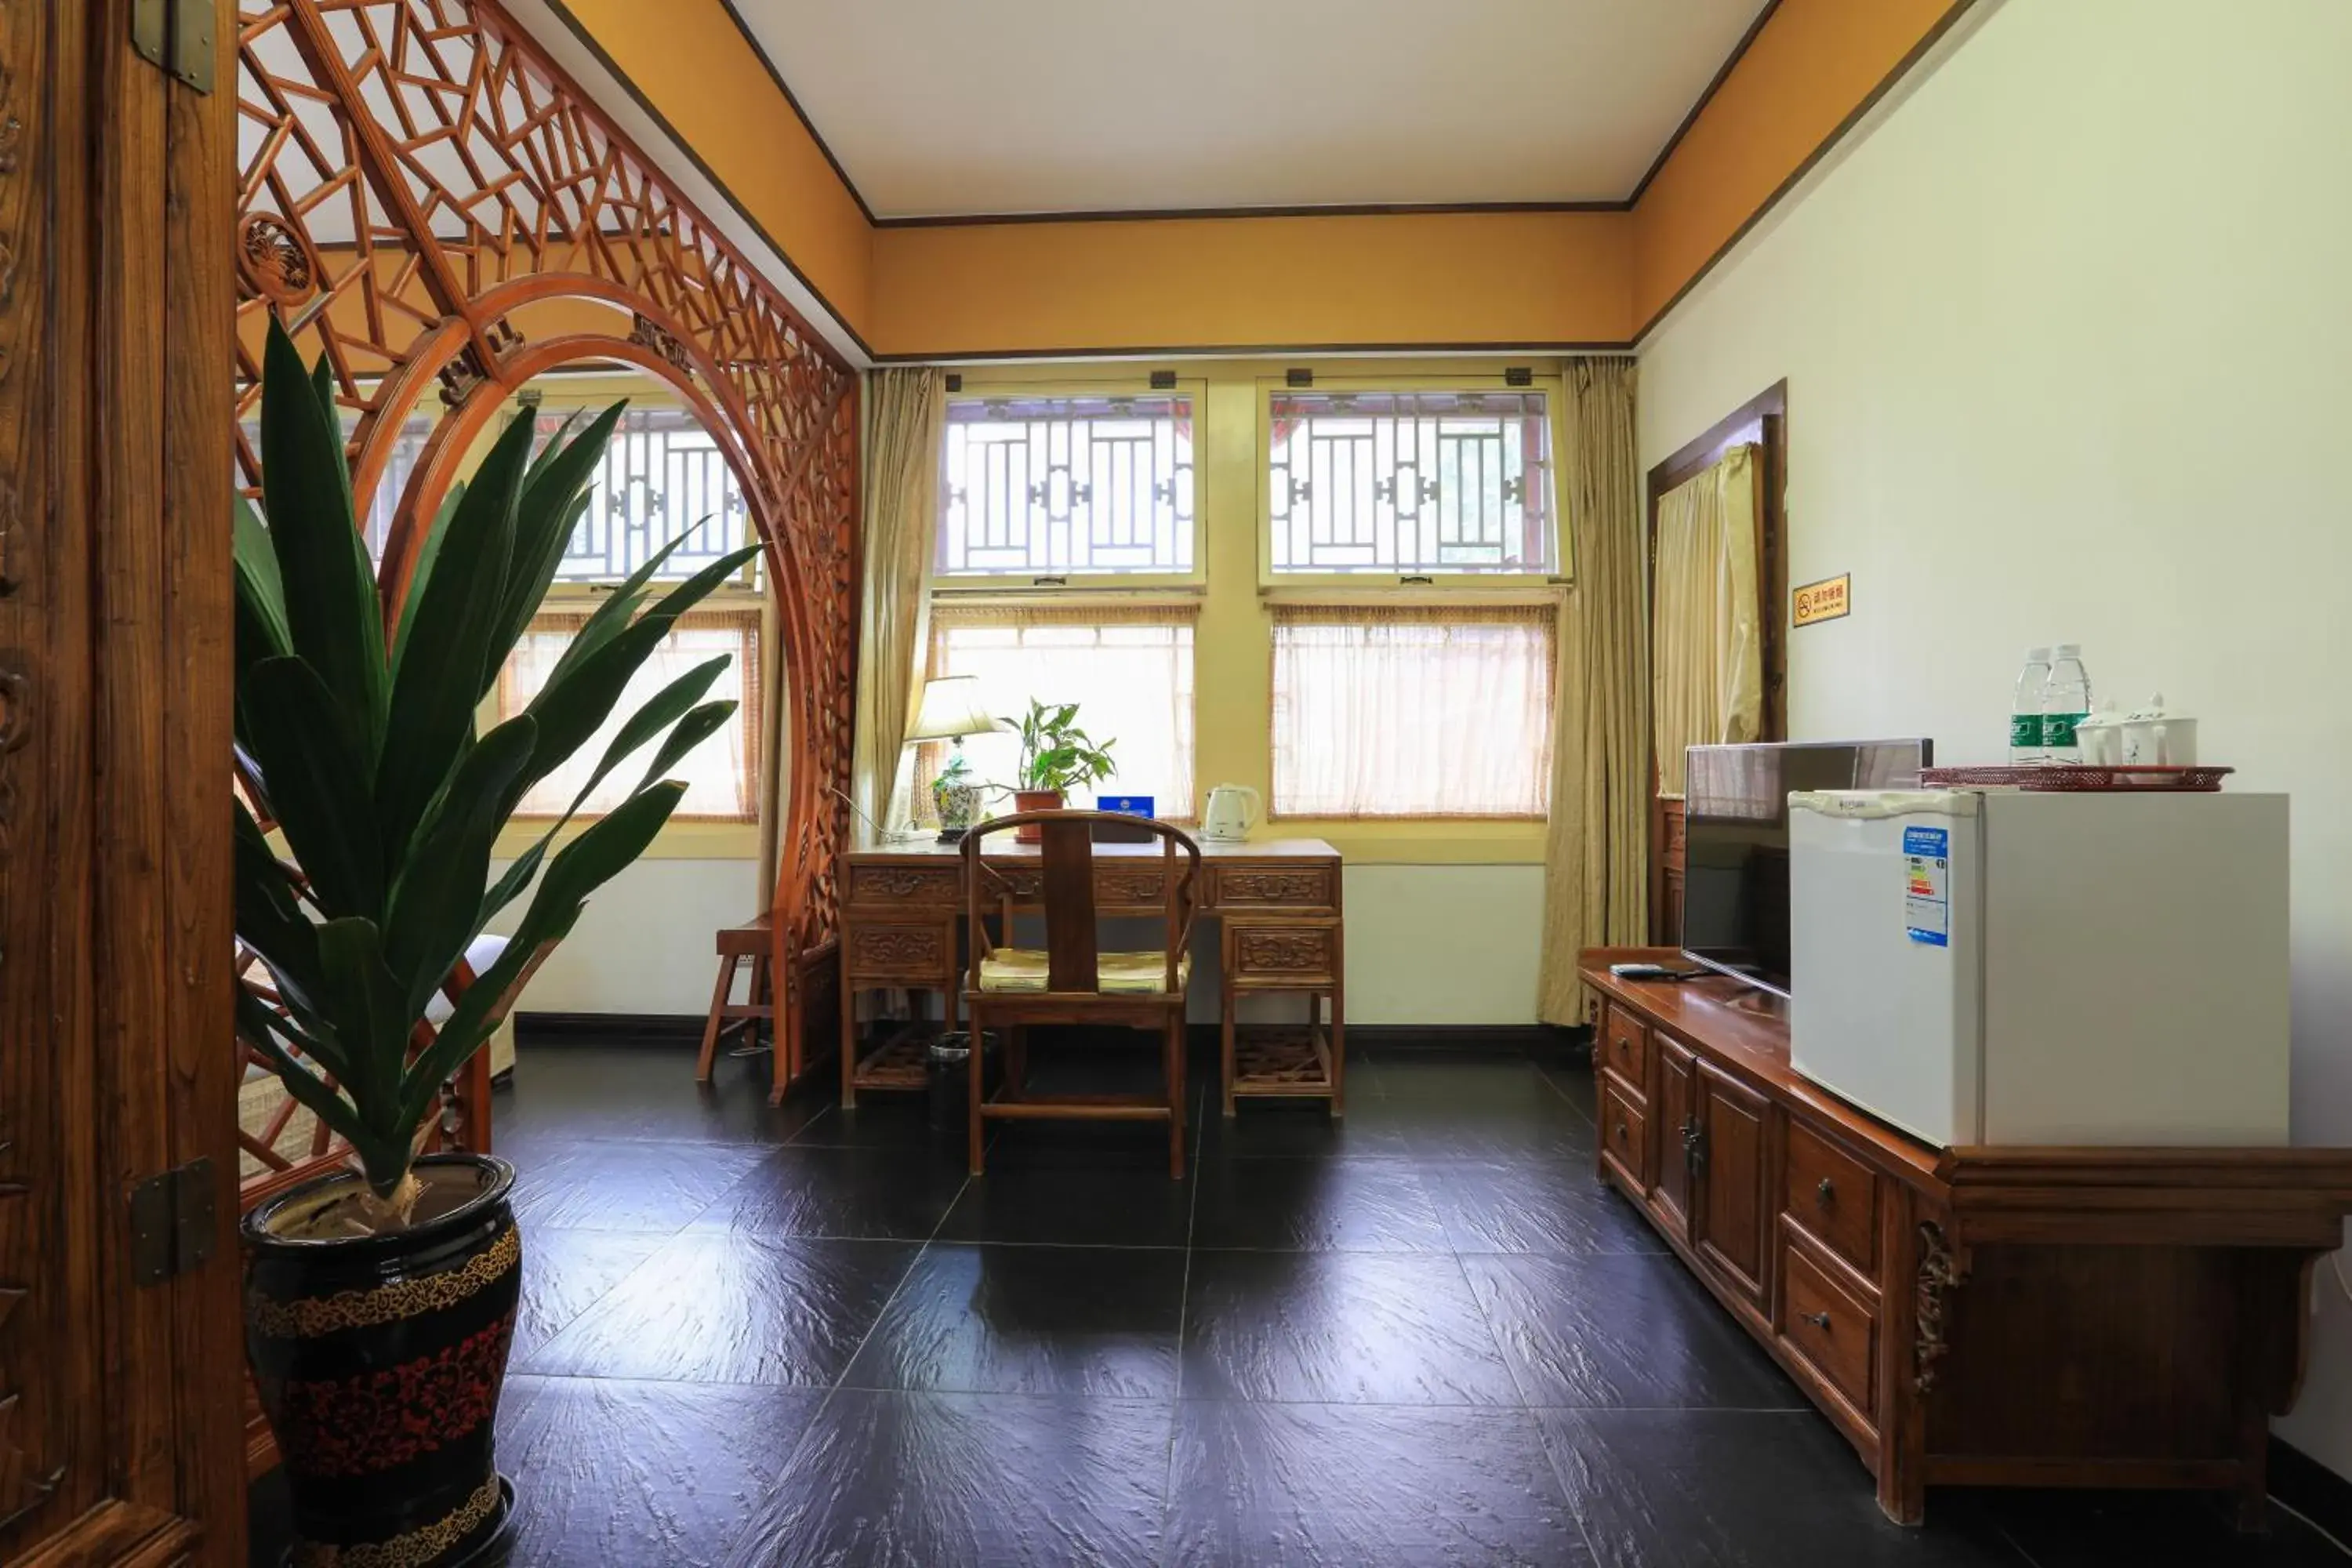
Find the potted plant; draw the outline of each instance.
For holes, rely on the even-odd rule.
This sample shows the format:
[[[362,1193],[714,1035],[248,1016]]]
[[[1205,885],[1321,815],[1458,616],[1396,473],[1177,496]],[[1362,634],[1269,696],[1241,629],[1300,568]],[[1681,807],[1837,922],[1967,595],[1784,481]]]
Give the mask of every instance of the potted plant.
[[[246,1215],[247,1351],[291,1489],[299,1559],[441,1564],[479,1560],[500,1549],[512,1491],[495,1470],[491,1435],[520,1285],[510,1164],[467,1152],[419,1155],[447,1078],[488,1039],[533,972],[578,920],[589,895],[638,857],[673,812],[685,786],[663,774],[728,720],[733,702],[701,700],[729,660],[720,655],[670,683],[625,721],[602,753],[591,784],[648,746],[653,758],[627,799],[558,849],[559,821],[492,883],[492,848],[521,796],[599,732],[633,677],[684,610],[738,571],[752,551],[733,553],[647,603],[665,550],[596,609],[526,711],[478,735],[475,713],[546,593],[621,406],[532,452],[530,420],[514,421],[429,531],[396,620],[381,600],[360,534],[323,362],[314,380],[275,321],[266,351],[260,431],[266,523],[240,503],[236,522],[236,732],[255,807],[282,833],[282,848],[240,799],[235,820],[236,931],[268,978],[237,987],[237,1035],[272,1063],[290,1095],[351,1143],[352,1165],[273,1197]],[[492,917],[531,892],[504,952],[462,991],[436,1031],[425,1011]]]
[[[1015,811],[1025,812],[1062,808],[1072,787],[1097,783],[1111,775],[1114,765],[1110,750],[1115,742],[1108,739],[1097,746],[1076,722],[1076,703],[1047,704],[1032,699],[1028,713],[1020,721],[1021,752],[1014,797]],[[1034,825],[1015,830],[1018,841],[1037,842],[1042,835]]]

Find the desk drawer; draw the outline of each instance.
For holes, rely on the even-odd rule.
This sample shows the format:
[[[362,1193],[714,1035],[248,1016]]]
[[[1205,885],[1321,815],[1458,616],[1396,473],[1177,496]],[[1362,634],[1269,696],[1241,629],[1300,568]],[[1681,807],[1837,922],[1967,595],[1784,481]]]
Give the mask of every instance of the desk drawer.
[[[1854,1407],[1867,1423],[1874,1423],[1874,1374],[1878,1325],[1876,1308],[1836,1278],[1832,1268],[1813,1260],[1794,1226],[1782,1226],[1780,1339],[1792,1352]]]
[[[1603,1065],[1612,1071],[1634,1095],[1646,1098],[1648,1082],[1646,1075],[1650,1033],[1636,1016],[1612,1002],[1606,1009],[1600,1045]]]
[[[1336,863],[1275,863],[1215,866],[1213,874],[1212,905],[1222,910],[1257,908],[1337,910],[1339,900],[1339,868]]]
[[[1224,983],[1234,989],[1330,989],[1338,984],[1342,958],[1340,924],[1334,918],[1277,919],[1229,916],[1223,921]]]
[[[886,909],[961,910],[964,904],[961,867],[959,861],[920,866],[860,864],[850,862],[845,902],[852,906],[879,906]]]
[[[946,921],[898,923],[862,921],[851,922],[847,930],[847,968],[853,984],[885,984],[900,981],[929,984],[950,983],[955,961],[952,946],[953,923]]]
[[[1878,1222],[1876,1181],[1871,1170],[1806,1127],[1793,1116],[1788,1119],[1784,1212],[1865,1276],[1875,1274]]]
[[[1165,908],[1170,873],[1162,865],[1107,862],[1097,859],[1094,872],[1095,900],[1098,911],[1139,910],[1157,912]],[[982,893],[984,910],[1009,896],[1017,906],[1042,906],[1044,875],[1040,866],[992,864]],[[1181,868],[1175,874],[1181,885]]]

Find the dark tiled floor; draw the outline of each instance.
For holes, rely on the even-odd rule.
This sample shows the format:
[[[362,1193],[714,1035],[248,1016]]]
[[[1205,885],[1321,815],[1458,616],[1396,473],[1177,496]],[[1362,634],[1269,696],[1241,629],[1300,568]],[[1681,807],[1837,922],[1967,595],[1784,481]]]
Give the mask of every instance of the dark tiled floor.
[[[1145,1128],[1013,1127],[998,1135],[982,1181],[926,1131],[919,1103],[885,1098],[846,1113],[821,1095],[767,1109],[759,1062],[723,1061],[718,1089],[698,1093],[678,1050],[534,1047],[497,1106],[499,1148],[519,1165],[527,1295],[500,1424],[500,1460],[520,1488],[517,1564],[962,1565],[967,1564],[1516,1564],[1620,1568],[2296,1568],[2347,1560],[2284,1511],[2269,1538],[2240,1541],[2204,1499],[1935,1492],[1926,1530],[1887,1526],[1853,1454],[1619,1199],[1593,1180],[1590,1072],[1568,1065],[1402,1051],[1360,1054],[1342,1125],[1304,1107],[1251,1108],[1228,1125],[1203,1094],[1190,1180],[1167,1181],[1164,1138]]]

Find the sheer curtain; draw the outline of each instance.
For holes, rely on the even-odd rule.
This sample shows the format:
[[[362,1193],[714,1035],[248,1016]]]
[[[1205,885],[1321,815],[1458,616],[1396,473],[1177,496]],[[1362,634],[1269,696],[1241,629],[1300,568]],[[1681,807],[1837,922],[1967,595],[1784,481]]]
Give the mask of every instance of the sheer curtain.
[[[1150,795],[1161,819],[1188,822],[1196,816],[1193,774],[1193,654],[1196,605],[1161,606],[939,606],[932,611],[930,675],[978,676],[989,712],[1001,721],[1017,722],[1031,700],[1078,704],[1077,721],[1098,745],[1109,741],[1114,775],[1095,787],[1097,793]],[[975,773],[987,783],[1011,788],[1019,764],[1018,736],[999,732],[967,738],[964,752]],[[925,785],[944,763],[950,749],[942,743],[920,748],[918,784]],[[928,787],[918,787],[919,805],[929,811]],[[992,809],[1011,809],[1002,798],[991,801]]]
[[[667,773],[688,784],[673,819],[755,822],[759,811],[758,761],[761,756],[762,659],[759,609],[689,611],[660,643],[630,681],[604,725],[562,767],[528,791],[516,809],[519,816],[560,816],[593,772],[624,722],[667,684],[719,653],[734,656],[704,700],[736,698],[740,704],[728,723],[673,765]],[[587,616],[550,611],[535,617],[499,675],[498,704],[501,719],[521,712],[541,690]],[[621,804],[640,780],[653,758],[648,747],[619,764],[589,795],[582,815],[595,816]]]
[[[1654,566],[1652,644],[1653,702],[1659,795],[1676,799],[1685,794],[1685,747],[1754,740],[1761,732],[1762,652],[1756,527],[1758,447],[1743,444],[1659,500]]]
[[[1540,818],[1546,812],[1551,784],[1555,609],[1550,606],[1339,607],[1283,605],[1274,611],[1272,815],[1317,817],[1453,816]]]
[[[1634,423],[1635,367],[1627,360],[1592,358],[1570,363],[1562,470],[1575,581],[1562,616],[1556,782],[1547,837],[1545,920],[1538,1015],[1547,1022],[1569,1026],[1585,1021],[1585,990],[1577,977],[1579,952],[1585,946],[1643,942],[1647,919],[1646,859],[1648,795],[1643,570],[1644,544]]]

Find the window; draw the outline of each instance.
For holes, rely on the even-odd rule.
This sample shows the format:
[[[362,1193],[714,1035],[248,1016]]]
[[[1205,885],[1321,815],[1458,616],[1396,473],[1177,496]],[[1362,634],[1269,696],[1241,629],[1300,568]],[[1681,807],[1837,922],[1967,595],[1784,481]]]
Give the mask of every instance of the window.
[[[1192,402],[1181,395],[1076,397],[995,397],[950,401],[947,408],[936,572],[941,579],[1017,580],[1025,587],[1039,579],[1089,575],[1188,576],[1194,572],[1196,552]]]
[[[698,609],[684,616],[633,678],[606,724],[558,771],[530,789],[518,807],[517,816],[561,816],[595,766],[622,722],[667,683],[720,652],[734,658],[704,700],[732,697],[740,704],[727,724],[676,763],[669,776],[684,779],[688,786],[673,818],[754,823],[759,816],[761,747],[761,616],[758,609]],[[500,721],[522,711],[543,686],[592,607],[546,609],[535,617],[502,671],[495,697]],[[587,799],[582,816],[595,816],[618,805],[642,777],[653,756],[650,746],[619,764]]]
[[[683,531],[689,535],[661,568],[661,579],[684,579],[751,541],[748,504],[728,458],[694,413],[681,407],[634,406],[622,416],[592,480],[589,501],[557,571],[557,583],[618,582],[637,570],[652,553]],[[542,443],[562,426],[567,411],[542,407],[536,416],[536,438]],[[745,567],[743,585],[753,584],[753,566]]]
[[[1079,721],[1098,744],[1108,741],[1117,770],[1097,792],[1151,795],[1162,818],[1189,821],[1193,816],[1193,616],[1189,608],[1097,610],[938,606],[933,611],[930,674],[978,676],[993,717],[1017,721],[1033,700],[1079,704]],[[963,748],[973,771],[985,782],[1011,787],[1020,761],[1017,735],[998,733],[969,737]],[[950,747],[927,744],[918,761],[916,808],[929,814],[928,782],[944,764]]]
[[[1273,815],[1321,817],[1542,817],[1549,799],[1556,614],[1550,606],[1369,608],[1284,605],[1275,610],[1272,728]]]
[[[1548,401],[1542,391],[1273,392],[1269,396],[1267,565],[1271,574],[1346,574],[1418,577],[1445,574],[1545,576],[1559,572]]]

